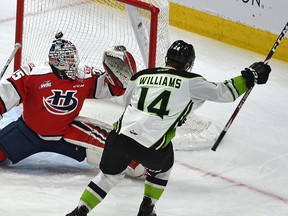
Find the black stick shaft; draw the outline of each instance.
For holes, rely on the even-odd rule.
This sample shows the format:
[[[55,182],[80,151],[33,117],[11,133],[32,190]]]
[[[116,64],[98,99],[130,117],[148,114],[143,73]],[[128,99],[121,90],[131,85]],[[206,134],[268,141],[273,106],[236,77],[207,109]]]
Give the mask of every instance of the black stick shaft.
[[[16,53],[21,46],[21,45],[20,43],[16,43],[12,52],[10,56],[5,65],[0,74],[0,79],[2,78],[8,67],[10,63],[14,57]]]
[[[248,97],[250,94],[253,88],[252,86],[244,95],[239,103],[236,108],[226,125],[218,137],[211,149],[211,150],[216,151],[216,150],[226,133],[230,127],[232,123]],[[264,61],[264,63],[268,63],[268,62],[272,57],[288,30],[288,21],[285,26],[281,32],[273,46],[267,56]]]

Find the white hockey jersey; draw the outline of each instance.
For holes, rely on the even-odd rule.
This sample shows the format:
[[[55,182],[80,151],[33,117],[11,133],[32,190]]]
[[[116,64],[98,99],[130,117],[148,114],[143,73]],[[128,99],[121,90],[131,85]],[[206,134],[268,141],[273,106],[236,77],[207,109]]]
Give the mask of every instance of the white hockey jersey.
[[[176,127],[183,122],[191,110],[196,109],[203,104],[206,100],[218,102],[232,102],[247,90],[245,77],[239,76],[223,82],[217,83],[210,82],[198,74],[191,73],[184,71],[176,71],[174,68],[165,68],[157,68],[144,70],[139,72],[131,78],[126,91],[124,95],[124,99],[126,103],[126,108],[123,114],[115,126],[116,131],[130,137],[146,147],[151,148],[158,149],[166,146],[175,135]]]

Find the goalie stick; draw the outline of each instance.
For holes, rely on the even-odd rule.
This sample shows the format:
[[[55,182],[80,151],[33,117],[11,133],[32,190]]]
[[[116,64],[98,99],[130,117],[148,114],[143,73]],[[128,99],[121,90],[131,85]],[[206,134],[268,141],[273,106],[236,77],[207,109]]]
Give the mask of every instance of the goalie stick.
[[[1,80],[8,67],[10,63],[14,57],[16,53],[21,46],[21,45],[20,43],[16,43],[12,52],[10,56],[2,70],[0,74],[0,80]],[[0,120],[2,119],[2,115],[0,113]]]
[[[211,150],[216,151],[216,150],[220,143],[223,138],[230,127],[232,123],[248,97],[251,92],[253,88],[252,86],[244,95],[233,113],[229,120],[220,134],[211,149]],[[264,59],[264,64],[267,64],[268,62],[272,57],[280,43],[284,37],[288,30],[288,21],[278,37],[272,48],[268,54],[265,60]]]
[[[5,65],[0,74],[0,78],[1,80],[8,67],[10,63],[14,57],[16,53],[21,46],[21,45],[20,43],[16,43],[12,52],[10,56]]]

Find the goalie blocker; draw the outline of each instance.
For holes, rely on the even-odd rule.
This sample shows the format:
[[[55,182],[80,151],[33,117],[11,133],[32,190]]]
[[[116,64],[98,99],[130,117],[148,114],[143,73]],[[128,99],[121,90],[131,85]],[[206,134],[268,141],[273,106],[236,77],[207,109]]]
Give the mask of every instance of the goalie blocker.
[[[93,164],[99,166],[106,139],[109,133],[112,129],[112,126],[101,121],[84,117],[79,116],[73,122],[69,131],[69,132],[64,135],[64,140],[77,146],[85,147],[86,151],[86,159],[88,163]],[[146,170],[142,165],[135,161],[131,161],[131,162],[125,171],[125,174],[131,177],[135,178],[139,178],[145,176]]]

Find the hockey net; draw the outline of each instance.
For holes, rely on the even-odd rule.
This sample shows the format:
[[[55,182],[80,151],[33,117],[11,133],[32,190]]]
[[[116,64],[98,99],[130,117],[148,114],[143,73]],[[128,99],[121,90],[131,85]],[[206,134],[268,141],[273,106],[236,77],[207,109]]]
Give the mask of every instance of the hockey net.
[[[169,3],[165,0],[146,0],[142,2],[137,0],[18,0],[17,5],[17,16],[16,41],[22,43],[22,58],[16,55],[15,60],[16,67],[23,63],[33,61],[42,61],[48,58],[48,51],[56,33],[62,31],[65,39],[70,40],[75,44],[79,52],[81,63],[98,68],[102,68],[102,56],[104,52],[109,46],[120,45],[124,45],[133,55],[137,63],[137,69],[139,70],[157,65],[163,65],[166,52],[170,42],[168,30],[169,14]],[[123,2],[131,3],[125,5]]]
[[[165,55],[170,44],[169,31],[169,0],[60,0],[17,0],[16,42],[20,42],[22,46],[21,52],[18,52],[15,57],[14,66],[15,71],[22,64],[30,62],[48,60],[48,51],[54,38],[56,33],[60,31],[64,34],[63,38],[71,41],[76,45],[82,63],[97,68],[102,69],[102,56],[104,52],[109,46],[120,45],[124,45],[130,53],[134,56],[137,66],[137,71],[148,67],[163,66],[165,62]],[[211,122],[201,120],[196,115],[192,115],[187,121],[184,126],[180,127],[174,142],[176,149],[194,150],[203,149],[211,146],[211,143],[219,133],[216,126]]]

